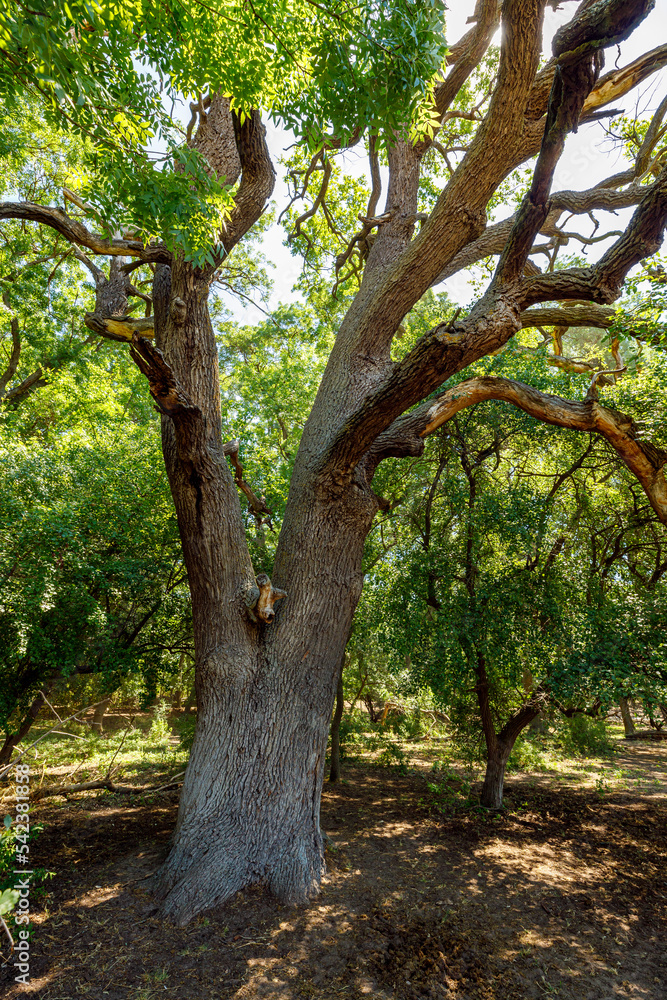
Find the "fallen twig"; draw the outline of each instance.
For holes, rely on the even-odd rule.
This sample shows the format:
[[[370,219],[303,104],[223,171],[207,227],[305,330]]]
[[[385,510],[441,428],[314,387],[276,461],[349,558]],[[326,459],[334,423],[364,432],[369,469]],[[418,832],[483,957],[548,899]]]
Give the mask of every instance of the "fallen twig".
[[[109,777],[78,783],[68,783],[60,785],[50,785],[39,788],[33,793],[33,799],[35,800],[56,795],[65,795],[87,790],[105,789],[113,793],[126,794],[141,794],[152,791],[162,791],[182,784],[179,780],[186,772],[182,772],[175,776],[166,783],[159,785],[140,786],[115,784]]]

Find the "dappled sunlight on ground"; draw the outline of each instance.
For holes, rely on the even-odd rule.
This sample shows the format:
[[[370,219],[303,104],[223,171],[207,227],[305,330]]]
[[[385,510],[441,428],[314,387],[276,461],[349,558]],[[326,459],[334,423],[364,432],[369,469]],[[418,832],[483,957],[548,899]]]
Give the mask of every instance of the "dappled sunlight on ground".
[[[617,774],[605,787],[599,780],[601,765],[571,783],[558,775],[513,775],[508,782],[507,812],[495,818],[475,811],[444,816],[429,810],[427,761],[406,775],[375,767],[346,766],[344,783],[325,790],[321,821],[336,846],[327,853],[329,869],[319,898],[304,911],[281,907],[256,887],[180,929],[161,920],[143,882],[164,856],[175,818],[177,795],[168,791],[143,804],[106,795],[42,804],[46,827],[36,846],[41,861],[57,871],[35,936],[33,978],[30,986],[7,994],[51,1000],[153,1000],[162,996],[188,1000],[288,1000],[374,997],[393,1000],[653,1000],[667,996],[667,958],[664,948],[667,926],[667,772],[665,748],[624,747],[610,764]],[[630,782],[618,770],[634,774]]]

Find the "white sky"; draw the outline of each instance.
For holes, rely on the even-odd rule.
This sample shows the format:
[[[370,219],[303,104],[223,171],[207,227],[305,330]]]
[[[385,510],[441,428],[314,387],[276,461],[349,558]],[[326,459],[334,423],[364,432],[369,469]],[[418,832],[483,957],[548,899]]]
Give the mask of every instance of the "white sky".
[[[622,167],[618,152],[609,148],[602,123],[592,123],[581,128],[578,134],[569,137],[555,176],[553,190],[588,188]],[[297,296],[291,289],[301,270],[301,262],[283,245],[285,234],[281,226],[273,225],[262,242],[262,251],[274,265],[274,289],[269,305],[270,309]],[[667,3],[663,0],[657,0],[656,7],[627,41],[622,44],[618,65],[623,67],[641,54],[667,41]],[[622,108],[629,114],[633,113],[637,102],[642,112],[655,108],[667,89],[667,71],[662,70],[614,105]],[[447,37],[451,44],[469,29],[465,22],[475,8],[474,0],[452,0],[447,16]],[[572,0],[565,0],[558,11],[547,8],[545,22],[545,51],[550,51],[551,39],[558,27],[570,19],[577,6]],[[276,161],[293,141],[292,133],[268,125],[268,144]],[[255,323],[263,317],[263,313],[230,297],[224,299],[239,322]],[[466,303],[470,298],[470,287],[464,275],[457,275],[443,285],[453,299]],[[626,210],[614,215],[599,213],[600,231],[622,229],[633,211]],[[365,156],[351,150],[344,159],[350,172],[358,174],[366,170]],[[287,189],[279,175],[274,195],[278,213],[287,205]],[[609,243],[605,241],[588,249],[588,258],[592,259],[604,252]],[[606,72],[615,65],[618,51],[611,49],[606,51]],[[581,253],[581,245],[572,241],[565,252]]]

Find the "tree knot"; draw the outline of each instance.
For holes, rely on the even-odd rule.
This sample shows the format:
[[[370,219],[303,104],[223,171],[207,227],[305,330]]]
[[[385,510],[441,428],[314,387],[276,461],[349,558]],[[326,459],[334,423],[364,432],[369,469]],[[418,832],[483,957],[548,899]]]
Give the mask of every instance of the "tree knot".
[[[179,297],[174,297],[171,302],[170,313],[171,318],[175,325],[180,326],[184,325],[186,317],[186,305],[183,299]]]

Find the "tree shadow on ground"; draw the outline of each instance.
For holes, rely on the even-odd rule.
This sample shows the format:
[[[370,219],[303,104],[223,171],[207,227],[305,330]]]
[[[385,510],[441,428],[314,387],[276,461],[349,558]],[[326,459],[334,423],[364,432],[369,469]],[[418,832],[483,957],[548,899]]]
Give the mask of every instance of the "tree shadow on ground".
[[[30,995],[50,1000],[91,996],[98,1000],[145,1000],[165,996],[188,1000],[224,1000],[381,997],[396,1000],[531,1000],[550,996],[567,1000],[654,999],[667,993],[667,959],[663,948],[667,926],[667,801],[664,786],[652,785],[650,795],[640,795],[633,787],[601,793],[517,779],[508,782],[508,811],[494,819],[471,813],[444,818],[429,811],[426,781],[420,773],[401,775],[374,767],[347,768],[347,782],[325,790],[322,824],[336,843],[321,896],[305,911],[282,907],[256,887],[180,929],[161,920],[141,880],[157,866],[166,849],[175,818],[176,796],[170,793],[151,803],[131,805],[110,796],[45,807],[46,830],[36,845],[36,862],[56,870],[51,896],[35,927],[31,984],[26,988],[9,985],[8,996]]]

